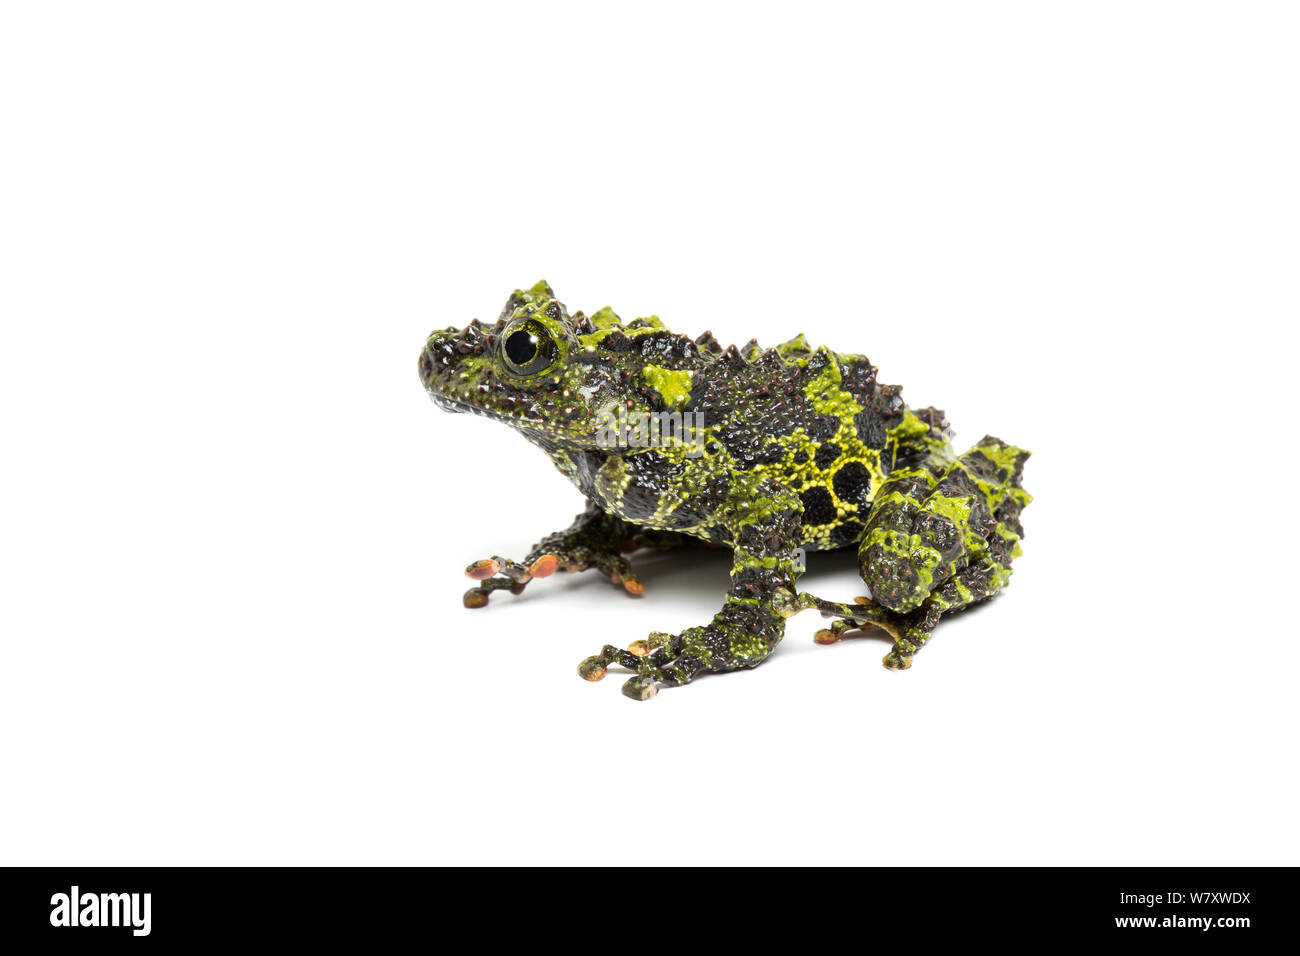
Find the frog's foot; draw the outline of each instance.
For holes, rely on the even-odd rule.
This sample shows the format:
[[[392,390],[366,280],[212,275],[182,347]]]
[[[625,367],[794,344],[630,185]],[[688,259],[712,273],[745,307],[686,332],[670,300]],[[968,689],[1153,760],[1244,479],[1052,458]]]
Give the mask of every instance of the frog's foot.
[[[868,631],[874,628],[884,632],[896,642],[903,637],[905,626],[904,616],[873,603],[868,597],[858,597],[850,604],[825,600],[806,592],[798,594],[797,603],[799,610],[812,609],[817,610],[826,618],[835,618],[828,628],[819,629],[813,636],[814,642],[823,645],[836,643],[852,631]]]
[[[465,570],[466,576],[481,583],[467,591],[464,596],[464,605],[468,608],[479,608],[485,606],[491,593],[497,590],[505,589],[516,595],[522,593],[527,584],[535,578],[548,576],[558,568],[557,556],[546,554],[527,565],[497,556],[478,560],[470,564]]]
[[[899,670],[910,668],[912,655],[928,639],[930,631],[925,631],[911,621],[913,614],[899,614],[875,603],[866,597],[855,598],[855,603],[849,604],[827,601],[806,593],[800,593],[799,598],[802,607],[817,609],[826,617],[838,618],[827,628],[817,630],[813,639],[815,643],[826,645],[836,643],[848,633],[857,630],[868,631],[874,628],[883,631],[894,641],[894,645],[882,661],[887,668]],[[938,618],[937,614],[930,626],[931,631]]]
[[[895,637],[902,631],[901,615],[872,602],[869,597],[854,598],[854,603],[845,603],[826,600],[807,592],[801,592],[796,596],[795,613],[810,609],[819,611],[824,618],[837,618],[828,629],[819,630],[814,636],[814,642],[821,644],[832,644],[854,629],[866,629],[877,627]]]
[[[602,679],[609,664],[616,663],[636,672],[622,687],[623,695],[643,701],[656,695],[659,686],[677,686],[690,683],[699,673],[727,671],[756,666],[766,658],[782,637],[786,614],[772,605],[746,604],[730,600],[709,625],[687,629],[677,635],[655,632],[623,649],[608,644],[597,654],[582,661],[578,668],[580,676],[593,682]]]
[[[468,608],[480,608],[486,605],[491,592],[504,589],[515,595],[521,594],[529,583],[535,579],[548,577],[558,571],[574,573],[594,567],[632,596],[639,596],[644,593],[644,588],[635,575],[628,560],[619,553],[599,552],[558,549],[531,553],[525,562],[516,562],[496,555],[471,563],[464,572],[468,577],[481,583],[467,591],[464,596],[464,605]]]
[[[636,700],[646,700],[655,696],[660,685],[673,686],[688,683],[699,673],[707,668],[705,659],[693,651],[699,650],[709,628],[692,628],[677,636],[654,631],[645,639],[634,641],[626,650],[605,644],[600,653],[582,661],[578,668],[579,675],[591,682],[604,678],[608,664],[616,663],[637,673],[622,685],[622,694]]]
[[[898,613],[865,597],[855,598],[855,604],[846,604],[828,601],[803,592],[798,597],[800,607],[818,609],[824,616],[838,618],[827,629],[819,630],[813,640],[820,644],[834,643],[852,630],[877,628],[887,633],[894,643],[882,662],[887,669],[905,670],[911,667],[913,656],[930,638],[943,617],[994,595],[1005,586],[1011,570],[985,553],[957,572],[924,599],[920,607],[906,613]]]

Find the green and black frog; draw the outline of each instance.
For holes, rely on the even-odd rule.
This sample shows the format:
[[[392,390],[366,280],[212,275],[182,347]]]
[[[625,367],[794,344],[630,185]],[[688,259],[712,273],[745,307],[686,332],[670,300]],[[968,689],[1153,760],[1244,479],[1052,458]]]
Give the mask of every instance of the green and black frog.
[[[609,645],[579,665],[580,676],[598,681],[613,662],[635,671],[622,690],[635,700],[652,697],[660,685],[686,684],[699,674],[760,665],[782,638],[787,617],[812,608],[835,621],[814,639],[829,644],[853,629],[881,628],[894,639],[884,665],[905,670],[943,616],[995,595],[1007,585],[1023,532],[1020,513],[1032,498],[1020,486],[1027,452],[989,436],[958,456],[942,410],[908,408],[897,386],[881,384],[867,357],[811,347],[801,334],[773,348],[721,346],[708,331],[696,339],[669,331],[655,315],[624,322],[608,307],[589,315],[569,313],[545,281],[512,293],[497,321],[433,332],[419,358],[419,376],[434,402],[447,411],[469,411],[506,423],[543,450],[586,496],[587,506],[570,527],[542,539],[520,562],[497,556],[473,562],[465,572],[478,583],[465,594],[466,607],[481,608],[497,589],[519,594],[534,578],[595,568],[633,596],[643,593],[626,555],[642,547],[671,548],[703,543],[733,550],[730,590],[713,621],[675,634],[653,633],[623,649]],[[850,604],[825,600],[796,588],[804,551],[856,548],[860,573],[871,594]]]

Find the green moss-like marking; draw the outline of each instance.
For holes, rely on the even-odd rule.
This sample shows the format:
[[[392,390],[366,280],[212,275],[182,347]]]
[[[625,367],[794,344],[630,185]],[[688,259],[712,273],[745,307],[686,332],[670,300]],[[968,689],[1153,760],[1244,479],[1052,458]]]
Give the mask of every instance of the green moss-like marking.
[[[804,392],[815,410],[820,413],[833,416],[841,421],[841,429],[851,425],[853,417],[863,409],[842,387],[842,374],[839,361],[833,354],[824,348],[818,348],[817,353],[825,358],[828,364],[821,374],[805,387]]]
[[[690,394],[693,371],[689,370],[671,370],[655,365],[646,365],[642,372],[643,377],[648,385],[659,393],[665,405],[671,408],[681,408]]]
[[[811,351],[811,347],[803,333],[799,333],[791,339],[776,346],[776,351],[784,361],[790,362],[796,359],[806,357]]]
[[[960,528],[969,522],[970,515],[973,504],[973,499],[967,496],[958,496],[932,495],[925,500],[921,507],[921,511],[943,516],[949,519],[956,526]]]

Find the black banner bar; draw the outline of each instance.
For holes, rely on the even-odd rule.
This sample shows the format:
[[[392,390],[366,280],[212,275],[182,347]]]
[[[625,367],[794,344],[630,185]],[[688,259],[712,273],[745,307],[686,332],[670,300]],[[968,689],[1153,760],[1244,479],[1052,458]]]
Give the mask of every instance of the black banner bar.
[[[1235,948],[1296,937],[1293,869],[890,869],[680,870],[644,868],[611,871],[518,869],[38,868],[5,870],[0,922],[9,938],[42,944],[78,941],[96,946],[267,941],[392,943],[457,931],[503,938],[521,933],[538,944],[610,934],[610,940],[642,932],[641,944],[662,947],[678,933],[699,933],[701,940],[727,938],[733,945],[755,936],[759,944],[784,922],[804,943],[829,946],[846,933],[865,944],[898,933],[914,940],[960,935],[984,941],[1041,941],[1060,938],[1089,942],[1138,942]]]

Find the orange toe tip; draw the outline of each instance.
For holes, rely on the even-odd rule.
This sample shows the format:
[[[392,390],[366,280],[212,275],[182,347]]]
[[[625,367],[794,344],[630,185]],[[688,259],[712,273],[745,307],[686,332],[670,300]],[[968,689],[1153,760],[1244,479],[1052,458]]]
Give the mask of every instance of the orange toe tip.
[[[631,595],[639,597],[645,593],[645,588],[640,582],[634,579],[628,579],[623,582],[624,589]]]
[[[586,658],[579,666],[578,669],[579,674],[583,679],[593,682],[599,681],[605,676],[606,668],[604,664],[596,657]]]
[[[841,638],[832,631],[827,629],[821,629],[816,632],[813,637],[814,642],[821,645],[827,645],[835,643]]]
[[[559,560],[555,555],[549,554],[545,554],[541,556],[529,567],[528,572],[532,577],[539,578],[543,578],[549,576],[557,570],[559,564]]]
[[[500,570],[500,564],[496,561],[492,559],[484,559],[471,563],[465,570],[466,576],[474,580],[483,580],[495,576]]]
[[[639,657],[644,657],[648,655],[650,651],[649,644],[646,639],[640,639],[629,644],[627,649],[629,653]]]

